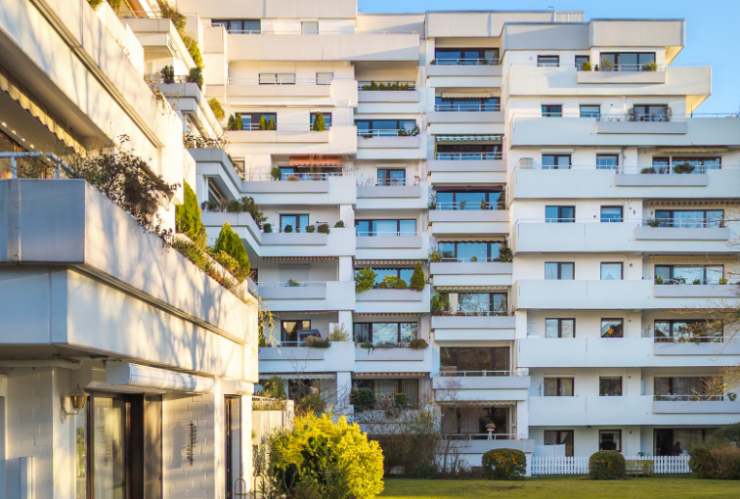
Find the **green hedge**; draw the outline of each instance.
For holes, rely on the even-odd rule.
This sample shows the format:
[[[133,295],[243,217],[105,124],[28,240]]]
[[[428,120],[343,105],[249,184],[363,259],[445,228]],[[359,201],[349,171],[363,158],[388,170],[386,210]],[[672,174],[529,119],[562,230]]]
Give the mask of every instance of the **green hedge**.
[[[727,479],[740,480],[740,448],[732,445],[725,445],[723,446],[711,448],[707,447],[698,447],[691,450],[689,464],[692,473],[699,478],[722,479]]]
[[[486,477],[492,479],[498,479],[509,480],[522,478],[526,472],[526,454],[520,450],[503,448],[491,450],[485,453],[482,457],[482,466]]]
[[[619,451],[611,450],[606,451],[598,451],[591,455],[589,461],[589,477],[592,479],[604,480],[617,479],[623,479],[626,475],[626,463],[623,455]]]

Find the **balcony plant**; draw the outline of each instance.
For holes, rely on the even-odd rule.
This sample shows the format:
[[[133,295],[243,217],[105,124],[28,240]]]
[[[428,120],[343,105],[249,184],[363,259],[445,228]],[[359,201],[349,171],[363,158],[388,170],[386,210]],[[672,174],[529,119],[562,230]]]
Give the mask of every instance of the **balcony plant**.
[[[641,174],[656,174],[657,172],[656,168],[652,167],[645,167],[644,169],[643,167],[640,171]]]
[[[728,283],[728,282],[727,278],[723,277],[719,279],[718,283],[721,285],[727,285]]]
[[[429,258],[431,262],[440,262],[442,259],[442,254],[437,250],[432,250],[434,251],[430,252]]]
[[[246,278],[251,271],[250,261],[244,245],[241,239],[227,222],[222,227],[214,246],[214,251],[217,261],[220,261],[218,256],[221,252],[227,255],[236,263],[236,267],[230,260],[223,259],[229,262],[225,265],[237,279],[242,280]]]
[[[449,311],[449,295],[446,293],[435,293],[432,297],[430,306],[433,314],[440,314]]]
[[[204,81],[201,67],[194,67],[189,70],[189,73],[186,79],[187,83],[195,83],[199,89],[203,88]]]
[[[323,113],[317,113],[315,119],[314,117],[314,122],[311,128],[312,131],[325,131],[326,129],[326,125]]]
[[[374,409],[376,403],[376,399],[374,391],[368,388],[360,388],[352,390],[350,394],[350,401],[356,411],[361,412]]]
[[[219,100],[215,97],[208,100],[208,104],[217,120],[222,121],[225,116],[225,112]]]
[[[282,232],[287,233],[291,233],[293,232],[293,228],[292,225],[288,224],[283,228]]]
[[[653,72],[657,71],[658,67],[656,62],[651,62],[641,66],[642,71],[648,71]]]
[[[380,284],[379,283],[378,288],[385,289],[407,289],[408,287],[407,283],[399,277],[389,275],[384,277]]]
[[[375,283],[376,275],[375,271],[369,267],[363,267],[355,272],[355,282],[356,292],[359,293],[369,290],[373,288]]]
[[[316,232],[316,226],[312,225],[308,225],[307,227],[306,225],[306,233],[312,233]]]
[[[657,219],[651,218],[652,219],[647,219],[645,222],[646,225],[650,227],[659,227],[660,223]]]
[[[662,277],[660,276],[656,276],[654,280],[655,284],[661,285],[664,284],[664,281]]]
[[[228,119],[227,125],[227,129],[233,131],[242,130],[242,122],[241,113],[233,113]]]
[[[590,61],[585,61],[581,66],[580,70],[585,71],[590,71],[592,70],[592,66]]]
[[[694,172],[695,168],[694,166],[689,163],[681,163],[679,164],[674,166],[673,169],[674,173],[679,174],[689,174]]]
[[[343,220],[339,220],[335,223],[334,227],[337,228],[344,228],[345,226]]]
[[[318,336],[309,336],[305,338],[304,343],[305,346],[311,348],[320,348],[325,349],[330,347],[331,341],[327,338],[322,338]]]
[[[318,233],[325,234],[329,234],[330,230],[329,225],[326,223],[320,223],[322,224],[318,224],[317,229],[316,229]]]
[[[169,65],[165,65],[160,72],[161,77],[164,84],[175,84],[175,75],[173,66]]]
[[[408,347],[411,349],[418,350],[422,350],[427,348],[429,343],[425,340],[421,338],[415,338],[409,342]]]
[[[500,249],[498,257],[496,259],[497,262],[512,262],[513,258],[513,255],[511,250],[508,246],[504,246]]]
[[[206,234],[205,227],[202,222],[202,213],[197,201],[197,196],[189,184],[185,183],[184,190],[183,203],[175,206],[175,223],[177,232],[185,234],[197,247],[203,249],[206,245]]]
[[[330,341],[344,342],[349,341],[349,335],[344,326],[340,324],[335,324],[332,329],[329,336]]]
[[[287,282],[288,287],[299,287],[301,286],[300,282],[297,281],[293,279],[289,279]]]
[[[409,287],[417,291],[422,291],[426,284],[426,278],[422,267],[420,263],[417,263],[415,266],[414,271],[412,275],[410,285]]]

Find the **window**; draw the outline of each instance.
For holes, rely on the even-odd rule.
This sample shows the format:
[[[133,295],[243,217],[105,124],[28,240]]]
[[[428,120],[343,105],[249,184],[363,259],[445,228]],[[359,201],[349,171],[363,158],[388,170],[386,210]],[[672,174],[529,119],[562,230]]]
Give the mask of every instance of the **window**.
[[[505,246],[505,243],[498,241],[462,241],[458,242],[448,241],[442,241],[437,244],[437,249],[443,259],[461,262],[488,262],[499,260],[501,248]]]
[[[542,154],[542,169],[571,169],[571,154]]]
[[[575,338],[575,324],[576,322],[574,318],[547,318],[545,321],[545,338]]]
[[[304,35],[315,35],[319,34],[319,21],[301,21],[301,33]]]
[[[676,210],[656,209],[655,214],[655,221],[658,227],[687,227],[691,228],[714,227],[722,227],[724,224],[724,210],[720,209],[688,210]]]
[[[545,280],[574,280],[574,262],[545,262]]]
[[[305,232],[306,227],[309,225],[309,214],[280,214],[280,231],[289,233],[294,232]]]
[[[547,205],[545,211],[546,223],[575,223],[575,206]]]
[[[619,165],[619,155],[615,154],[596,154],[596,168],[602,170],[617,170]]]
[[[662,319],[654,321],[654,338],[655,342],[668,342],[681,341],[704,342],[723,342],[723,337],[724,325],[722,321],[709,320],[703,319],[683,319],[679,320]]]
[[[263,113],[241,113],[241,130],[277,130],[277,117],[276,113],[265,112]]]
[[[259,73],[259,85],[294,85],[296,82],[296,77],[295,73]]]
[[[372,390],[375,396],[376,408],[394,406],[398,403],[399,395],[402,395],[405,402],[404,406],[408,408],[413,408],[418,406],[419,400],[419,379],[386,379],[354,379],[352,382],[352,390],[367,389]],[[360,412],[366,408],[355,407],[355,411]]]
[[[316,85],[329,85],[332,83],[334,76],[334,72],[316,72]]]
[[[676,376],[672,377],[654,377],[654,398],[657,400],[707,400],[712,401],[723,400],[724,396],[722,392],[723,380],[721,376]]]
[[[435,48],[435,57],[434,64],[441,65],[494,65],[498,64],[499,52],[497,48]]]
[[[621,451],[621,430],[599,430],[599,450],[610,450]]]
[[[565,456],[570,457],[574,456],[574,430],[544,430],[544,445],[563,445],[565,448]]]
[[[318,131],[328,130],[332,127],[332,113],[328,112],[310,112],[310,129],[314,131]],[[323,118],[324,123],[323,126],[323,130],[321,126],[317,124],[316,120],[320,114]]]
[[[311,327],[311,320],[283,320],[281,323],[281,344],[297,344],[312,332]]]
[[[442,112],[491,112],[500,110],[500,97],[451,97],[435,96],[435,111]]]
[[[610,376],[608,377],[599,377],[599,396],[623,396],[622,380],[622,376]]]
[[[465,315],[508,315],[507,298],[507,293],[458,293],[458,313]]]
[[[574,396],[574,378],[570,377],[544,377],[544,396]]]
[[[559,67],[559,55],[537,55],[537,67]]]
[[[670,110],[667,104],[652,104],[650,105],[634,105],[629,114],[630,121],[659,122],[663,122],[670,121]]]
[[[261,21],[258,19],[211,19],[211,26],[223,26],[229,33],[242,34],[257,34],[261,33]]]
[[[439,137],[435,145],[435,159],[442,160],[493,160],[502,158],[501,140],[500,136],[495,136],[490,140],[483,143],[469,143],[465,144],[440,142]]]
[[[655,284],[718,284],[724,275],[724,265],[669,265],[655,264]]]
[[[600,266],[600,280],[623,280],[623,266],[622,262],[602,262]]]
[[[463,371],[478,373],[485,375],[510,375],[510,351],[509,347],[440,347],[440,362],[441,372],[448,375],[457,372]]]
[[[655,63],[655,52],[604,52],[600,54],[600,71],[641,71],[650,70]]]
[[[419,131],[416,121],[412,119],[367,119],[365,120],[355,120],[355,124],[357,128],[357,132],[359,136],[367,138],[375,136],[403,136],[418,135]]]
[[[412,340],[417,338],[418,328],[418,323],[414,322],[371,322],[365,323],[361,322],[353,325],[355,343],[370,343],[374,345],[406,345]]]
[[[578,71],[579,70],[584,70],[584,67],[587,63],[590,64],[590,56],[586,55],[576,55],[575,58],[575,65]]]
[[[402,280],[407,286],[410,284],[413,272],[413,268],[401,267],[373,267],[372,269],[375,274],[375,280],[374,284],[376,288],[384,288],[389,287],[390,283],[398,279]]]
[[[397,185],[402,186],[406,184],[406,170],[403,168],[378,168],[376,174],[376,185],[381,186],[392,186]]]
[[[541,117],[562,117],[562,105],[558,104],[542,104],[541,107]]]
[[[694,173],[704,173],[708,170],[721,169],[721,157],[673,157],[669,159],[673,169],[680,168],[685,172]],[[661,158],[667,161],[669,158]]]
[[[435,197],[436,209],[447,210],[490,210],[503,208],[504,204],[504,193],[502,189],[498,189],[487,191],[437,191]]]
[[[623,222],[623,206],[602,206],[600,209],[600,223],[619,223]]]
[[[623,338],[623,319],[619,318],[605,318],[601,320],[601,338]]]
[[[600,118],[600,105],[596,104],[588,104],[584,105],[579,105],[579,114],[581,118]]]
[[[410,235],[416,235],[416,219],[375,219],[371,220],[365,219],[360,219],[355,222],[357,236],[387,236]]]

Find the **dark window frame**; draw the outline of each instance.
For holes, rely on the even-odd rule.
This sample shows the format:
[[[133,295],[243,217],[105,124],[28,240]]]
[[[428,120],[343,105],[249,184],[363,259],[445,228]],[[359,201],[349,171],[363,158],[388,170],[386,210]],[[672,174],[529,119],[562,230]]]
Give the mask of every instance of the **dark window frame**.
[[[575,261],[544,261],[544,270],[545,280],[575,280]],[[556,271],[556,278],[552,279],[547,279],[547,269],[548,265],[555,265],[557,270]],[[566,266],[570,266],[572,278],[563,278],[564,273],[563,269],[568,267]]]
[[[297,233],[306,232],[302,229],[304,229],[310,225],[310,213],[279,213],[279,227],[281,234],[283,231],[283,227],[291,226],[292,232]],[[285,219],[293,219],[293,223],[284,224],[283,221]],[[305,226],[301,226],[302,221],[305,216],[306,223]]]
[[[624,319],[617,317],[607,317],[600,319],[600,337],[609,339],[610,338],[624,338]],[[604,330],[605,322],[618,323],[617,333],[611,335],[605,334]]]
[[[596,153],[596,169],[603,170],[618,170],[619,166],[619,154],[613,153]],[[599,160],[614,160],[613,164],[600,164]]]
[[[542,54],[538,54],[537,57],[537,67],[560,67],[560,55]]]
[[[505,241],[437,241],[438,249],[443,258],[452,258],[459,262],[467,262],[471,260],[459,260],[459,245],[472,244],[484,244],[486,247],[486,261],[489,262],[497,261],[502,248],[507,247]],[[439,245],[453,245],[452,257],[443,256],[446,254],[445,250],[439,249]],[[498,245],[498,250],[494,252],[494,250]]]
[[[571,376],[543,376],[543,396],[548,397],[575,397],[575,377]],[[555,380],[555,394],[547,394],[547,380]],[[569,380],[572,393],[563,395],[562,392],[566,391],[567,387],[563,380]]]
[[[599,450],[615,450],[621,452],[622,450],[622,429],[600,429],[598,438]],[[616,434],[618,438],[617,437],[616,444],[616,449],[607,449],[602,447],[602,436],[607,434]]]
[[[377,222],[381,222],[396,221],[396,235],[400,236],[413,235],[418,235],[418,224],[417,219],[401,219],[356,219],[355,222],[356,235],[362,237],[372,237],[378,235],[377,228],[374,228]],[[414,232],[410,233],[402,232],[401,229],[402,222],[408,222],[413,220],[414,224]],[[367,222],[369,227],[368,232],[364,234],[358,233],[358,227],[362,222]],[[379,234],[383,236],[388,234]]]
[[[541,165],[543,170],[560,169],[571,169],[572,165],[572,155],[569,153],[543,153],[541,156]],[[565,164],[561,164],[561,160],[565,160]]]
[[[624,280],[624,262],[618,261],[607,261],[603,262],[600,262],[600,280]],[[603,279],[603,265],[619,265],[620,272],[619,273],[619,279]]]
[[[373,324],[392,324],[396,326],[396,341],[394,344],[397,346],[406,346],[408,342],[403,341],[402,334],[403,336],[403,326],[413,325],[416,329],[413,340],[419,337],[420,327],[419,322],[409,321],[364,321],[353,323],[353,341],[356,343],[361,343],[368,342],[375,345],[373,338]],[[358,339],[358,326],[363,327],[367,327],[367,334],[368,336],[366,340]]]
[[[624,389],[623,376],[599,376],[599,397],[619,397],[624,396]],[[612,394],[608,393],[610,387],[602,385],[602,383],[607,382],[612,382],[616,380],[618,380],[619,384],[618,394]]]
[[[563,104],[541,104],[541,117],[563,117]]]
[[[599,119],[601,115],[601,104],[579,104],[579,118],[594,118]],[[596,113],[583,113],[588,108],[596,108]]]
[[[546,223],[575,223],[576,217],[576,205],[545,205],[545,219]],[[557,211],[557,217],[555,218],[549,217],[547,213],[549,209],[553,209]],[[572,210],[572,217],[567,216],[563,216],[563,212],[567,210]]]
[[[663,284],[668,284],[677,283],[678,278],[674,277],[674,273],[677,268],[701,268],[703,276],[699,284],[708,284],[707,275],[707,270],[710,268],[716,267],[721,269],[721,277],[718,279],[723,279],[725,275],[725,268],[724,264],[655,264],[653,271],[655,281],[658,277],[658,269],[668,269],[668,282],[663,278]],[[683,282],[679,284],[694,284],[690,283]],[[712,284],[719,284],[717,283],[709,283]]]
[[[576,318],[545,318],[545,323],[544,338],[576,338]],[[547,321],[557,321],[557,337],[547,336]],[[563,322],[571,322],[573,335],[571,336],[563,336]]]

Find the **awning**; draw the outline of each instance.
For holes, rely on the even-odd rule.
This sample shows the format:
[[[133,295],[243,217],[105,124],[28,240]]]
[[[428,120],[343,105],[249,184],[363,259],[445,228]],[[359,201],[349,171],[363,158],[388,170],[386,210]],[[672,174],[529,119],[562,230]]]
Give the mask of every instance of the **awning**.
[[[474,134],[462,134],[458,135],[434,135],[436,144],[443,143],[468,143],[472,142],[477,143],[491,143],[500,144],[502,141],[502,135]]]
[[[284,380],[319,379],[333,380],[337,377],[332,373],[274,373],[270,374],[262,373],[260,375],[260,382],[267,380],[274,377]]]
[[[2,74],[0,74],[0,89],[8,94],[11,99],[17,102],[21,107],[27,111],[46,127],[51,133],[57,137],[60,141],[80,155],[86,155],[86,149],[78,142],[47,113],[22,91],[14,85]]]
[[[342,158],[338,156],[309,155],[307,156],[290,156],[288,162],[288,166],[299,167],[314,167],[318,166],[327,167],[341,167],[343,163]]]
[[[499,96],[499,92],[489,91],[477,89],[463,90],[445,90],[441,92],[441,96],[445,98],[484,98],[495,97]]]
[[[427,377],[428,373],[424,372],[410,372],[404,371],[402,372],[354,372],[352,376],[355,379],[388,379],[409,378],[415,379]]]
[[[464,400],[466,401],[456,400],[436,400],[437,404],[448,407],[507,407],[511,408],[516,406],[516,402],[512,401],[472,401]]]

